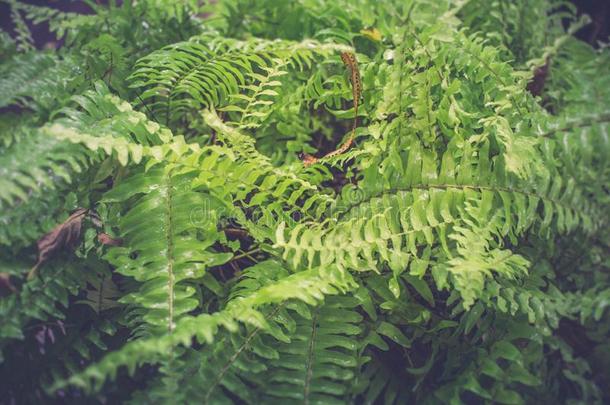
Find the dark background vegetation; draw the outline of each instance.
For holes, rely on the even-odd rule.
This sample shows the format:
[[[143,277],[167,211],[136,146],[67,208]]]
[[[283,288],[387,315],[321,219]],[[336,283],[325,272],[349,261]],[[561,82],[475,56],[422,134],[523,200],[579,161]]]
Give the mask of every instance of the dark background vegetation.
[[[584,14],[588,14],[592,19],[592,23],[583,28],[577,33],[577,37],[595,47],[599,41],[606,42],[610,39],[610,0],[572,0],[572,2],[577,8],[579,15]],[[48,1],[42,0],[35,0],[23,1],[23,2],[36,5],[48,6],[62,10],[87,14],[91,13],[91,9],[85,2],[81,1],[52,0]],[[48,24],[45,23],[34,26],[30,26],[37,48],[50,47],[58,47],[61,43],[48,31]],[[0,2],[0,27],[4,30],[12,34],[13,28],[10,17],[10,9],[8,4]],[[101,4],[109,2],[106,0],[102,1],[98,0],[95,2]]]

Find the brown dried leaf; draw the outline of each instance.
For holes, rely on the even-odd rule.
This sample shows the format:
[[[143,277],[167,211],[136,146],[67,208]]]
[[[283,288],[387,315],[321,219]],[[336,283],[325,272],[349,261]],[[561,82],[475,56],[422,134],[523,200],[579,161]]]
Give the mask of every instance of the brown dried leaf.
[[[545,64],[536,68],[534,71],[534,75],[531,81],[527,85],[527,89],[532,95],[536,96],[540,96],[543,92],[547,77],[549,72],[549,68],[550,62],[548,59]]]
[[[38,240],[37,244],[38,250],[38,260],[36,264],[32,269],[28,275],[28,280],[34,277],[38,268],[56,253],[64,248],[74,249],[80,237],[82,221],[89,210],[80,207],[64,222],[58,225],[51,231]]]
[[[10,275],[7,273],[0,273],[0,292],[4,291],[2,290],[7,290],[13,293],[17,291],[15,287],[13,285],[10,280]]]
[[[98,233],[97,237],[99,242],[104,245],[113,246],[119,246],[123,243],[121,238],[113,238],[107,234],[102,232]]]

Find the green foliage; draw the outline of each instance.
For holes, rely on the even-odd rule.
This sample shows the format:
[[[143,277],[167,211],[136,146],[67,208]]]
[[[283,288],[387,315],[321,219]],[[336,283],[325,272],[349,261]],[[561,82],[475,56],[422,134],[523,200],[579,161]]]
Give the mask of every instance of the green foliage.
[[[16,55],[8,62],[2,65],[0,89],[2,95],[0,99],[0,107],[5,107],[12,104],[16,104],[36,110],[44,119],[56,103],[58,98],[69,98],[70,82],[74,81],[76,70],[71,60],[60,60],[51,53],[31,53]]]
[[[154,403],[602,403],[608,401],[610,316],[609,205],[610,54],[607,47],[592,48],[571,36],[588,18],[577,19],[566,1],[329,1],[225,0],[203,7],[196,1],[147,0],[102,6],[88,1],[93,14],[80,15],[8,0],[16,35],[0,35],[0,355],[0,383],[9,403],[72,401]],[[339,54],[355,53],[363,83],[354,143],[346,152],[306,167],[298,158],[300,151],[322,156],[338,148],[351,134],[354,112],[350,76]],[[64,45],[53,51],[36,50],[28,24],[46,22]],[[60,226],[78,207],[87,209],[76,245],[70,245]],[[48,253],[33,272],[38,250]]]

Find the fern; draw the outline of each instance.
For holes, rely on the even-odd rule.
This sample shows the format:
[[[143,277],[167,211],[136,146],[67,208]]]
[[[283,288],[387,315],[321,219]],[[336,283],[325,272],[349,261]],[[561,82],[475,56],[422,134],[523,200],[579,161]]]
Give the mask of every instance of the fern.
[[[9,63],[3,65],[2,79],[0,83],[0,90],[2,94],[0,101],[0,106],[4,107],[12,104],[16,104],[36,110],[41,110],[43,117],[56,107],[58,98],[69,99],[69,93],[75,81],[72,60],[59,60],[50,53],[32,53],[15,56]]]
[[[58,306],[68,307],[68,297],[78,292],[80,287],[85,281],[83,275],[78,273],[76,267],[64,264],[63,269],[57,263],[53,268],[55,272],[50,271],[42,275],[41,279],[35,280],[25,285],[19,296],[13,296],[9,299],[3,300],[1,313],[3,321],[1,330],[4,346],[11,339],[24,339],[22,329],[30,319],[44,320],[56,318],[60,319],[64,317]],[[13,269],[27,270],[23,263],[15,263]],[[21,307],[27,302],[28,310],[24,311]],[[52,272],[61,277],[56,279],[52,276]],[[58,272],[57,269],[64,270]]]
[[[171,332],[182,315],[196,308],[197,302],[193,297],[195,289],[186,285],[185,281],[202,277],[206,273],[206,268],[221,265],[230,258],[232,254],[202,250],[213,245],[219,238],[219,233],[213,225],[217,216],[216,211],[223,206],[209,196],[188,191],[190,175],[177,175],[171,167],[158,167],[143,173],[136,173],[103,197],[103,202],[123,202],[135,196],[142,195],[128,212],[121,216],[118,225],[120,233],[129,247],[116,247],[109,250],[106,259],[123,275],[133,277],[142,284],[141,288],[122,298],[122,302],[134,305],[145,310],[143,320],[154,331],[162,330]],[[207,207],[209,218],[199,223],[192,222],[191,209],[199,206]],[[159,234],[151,234],[148,226],[152,221],[158,221],[154,227]],[[147,333],[136,328],[136,334]],[[155,255],[159,255],[157,260],[151,260]]]
[[[267,304],[271,304],[291,299],[298,299],[312,305],[328,294],[335,294],[339,292],[338,287],[344,291],[353,286],[354,281],[344,274],[335,270],[321,271],[317,269],[292,275],[274,284],[270,284],[243,298],[230,301],[224,310],[211,314],[205,314],[194,317],[185,317],[175,325],[171,334],[166,335],[159,339],[142,339],[129,343],[119,351],[106,356],[99,364],[90,367],[81,374],[71,377],[69,383],[90,388],[92,383],[99,388],[107,375],[115,377],[117,368],[124,365],[131,370],[139,364],[145,361],[158,361],[159,357],[166,354],[175,346],[181,344],[189,344],[194,337],[202,343],[212,343],[221,326],[230,331],[236,330],[238,326],[238,321],[259,327],[266,327],[264,316],[255,308]]]
[[[295,327],[291,334],[291,342],[278,345],[279,358],[271,361],[266,383],[270,385],[265,391],[272,398],[288,398],[306,403],[319,402],[329,403],[344,400],[349,391],[349,382],[354,378],[356,367],[358,366],[357,355],[359,348],[356,343],[362,331],[358,324],[363,318],[353,310],[358,301],[339,297],[335,299],[328,299],[322,307],[314,309],[308,317],[297,316]]]
[[[190,110],[196,109],[202,106],[210,107],[222,105],[225,99],[238,92],[239,86],[246,84],[245,74],[252,76],[256,68],[269,68],[274,59],[292,61],[300,66],[311,63],[314,53],[328,53],[345,47],[320,44],[310,41],[305,41],[300,43],[276,41],[258,41],[242,42],[215,39],[209,35],[200,35],[185,42],[172,45],[141,59],[136,65],[135,72],[131,75],[132,85],[142,91],[142,101],[150,100],[149,107],[163,115],[168,123],[172,116],[180,116]]]
[[[608,195],[609,51],[579,42],[573,34],[589,21],[565,1],[391,0],[326,1],[224,0],[203,6],[196,2],[147,0],[103,6],[90,1],[91,14],[83,15],[9,0],[15,36],[0,35],[0,245],[0,377],[8,402],[257,403],[607,403],[608,360]],[[61,45],[55,50],[36,50],[37,37],[28,25],[46,23]],[[341,53],[355,54],[362,88],[357,101]],[[307,166],[300,161],[300,152],[325,157],[354,135],[351,148]]]

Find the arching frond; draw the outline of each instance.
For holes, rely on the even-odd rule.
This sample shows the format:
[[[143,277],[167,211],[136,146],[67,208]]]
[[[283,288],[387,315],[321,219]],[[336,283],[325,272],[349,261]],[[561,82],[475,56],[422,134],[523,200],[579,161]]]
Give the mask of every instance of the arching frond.
[[[107,377],[114,378],[119,367],[126,366],[132,371],[140,364],[157,360],[168,353],[176,344],[189,345],[194,337],[202,343],[212,343],[220,328],[235,331],[239,322],[263,328],[267,326],[264,316],[256,309],[262,306],[296,299],[311,305],[315,304],[325,296],[345,292],[354,287],[354,280],[347,274],[336,269],[315,269],[309,271],[299,272],[284,278],[273,284],[268,285],[245,297],[239,297],[229,302],[223,310],[215,313],[183,318],[177,322],[171,333],[160,338],[140,339],[125,345],[121,350],[109,354],[103,360],[69,379],[68,383],[84,387],[99,387]]]
[[[220,237],[216,224],[220,216],[218,211],[223,205],[211,196],[190,191],[188,186],[192,176],[177,174],[171,166],[154,167],[146,172],[137,173],[126,179],[105,195],[102,201],[109,203],[119,203],[136,198],[130,208],[118,221],[118,228],[126,247],[112,247],[105,257],[123,275],[134,278],[142,284],[138,289],[123,297],[121,302],[134,306],[143,325],[133,330],[137,336],[172,332],[180,318],[197,307],[197,302],[194,298],[195,289],[187,285],[186,280],[202,278],[208,268],[220,265],[230,259],[231,253],[219,253],[210,248]],[[198,207],[205,210],[206,217],[196,222],[191,214]]]
[[[327,55],[335,51],[349,49],[345,46],[319,43],[310,40],[301,42],[254,40],[245,41],[221,40],[208,34],[192,37],[189,41],[172,45],[143,58],[138,61],[135,72],[131,75],[132,86],[142,92],[141,99],[168,122],[178,117],[183,117],[185,113],[203,107],[216,107],[227,105],[230,97],[240,93],[240,86],[248,85],[254,77],[256,81],[256,69],[274,69],[274,61],[282,64],[290,62],[299,67],[310,65],[316,54]]]
[[[32,194],[40,194],[45,190],[53,189],[64,184],[72,182],[75,173],[81,172],[91,164],[91,157],[81,148],[44,135],[39,129],[30,125],[25,125],[15,129],[20,134],[17,141],[7,148],[3,149],[0,158],[0,170],[2,174],[0,197],[2,207],[10,207],[22,202],[27,202]]]
[[[31,52],[26,54],[18,55],[0,65],[0,107],[5,107],[14,104],[35,110],[43,114],[50,114],[56,108],[69,100],[70,93],[76,80],[77,73],[74,67],[74,62],[71,58],[60,59],[52,54]]]
[[[262,389],[269,402],[300,401],[307,403],[343,403],[349,396],[349,382],[353,380],[358,364],[358,353],[360,349],[357,342],[363,330],[359,325],[363,317],[353,309],[358,305],[357,300],[344,297],[331,297],[323,305],[296,317],[294,329],[291,334],[291,340],[275,346],[278,352],[278,358],[271,360],[266,380],[266,387]]]

